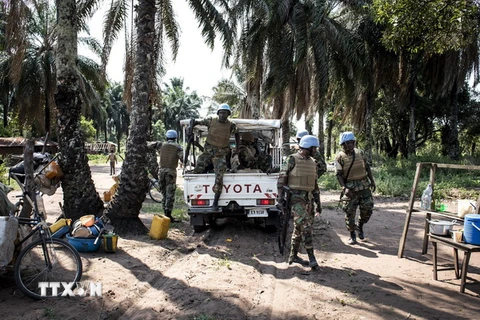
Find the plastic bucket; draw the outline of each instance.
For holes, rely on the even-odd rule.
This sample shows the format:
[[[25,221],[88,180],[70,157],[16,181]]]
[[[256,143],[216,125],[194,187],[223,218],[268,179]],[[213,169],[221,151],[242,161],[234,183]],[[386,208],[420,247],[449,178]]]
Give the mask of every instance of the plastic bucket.
[[[167,236],[168,231],[170,223],[170,218],[167,217],[163,215],[155,215],[153,218],[151,228],[149,234],[152,238],[159,240],[161,239],[165,239]]]
[[[104,251],[108,253],[115,253],[117,248],[118,236],[113,234],[105,234],[107,235],[103,235],[104,245]]]
[[[480,245],[480,215],[478,214],[466,214],[464,220],[464,241],[467,243],[476,245]]]

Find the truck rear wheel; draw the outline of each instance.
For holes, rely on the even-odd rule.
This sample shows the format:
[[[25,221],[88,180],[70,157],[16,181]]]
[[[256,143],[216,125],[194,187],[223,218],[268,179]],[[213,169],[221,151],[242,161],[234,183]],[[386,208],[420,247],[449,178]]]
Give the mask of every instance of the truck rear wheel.
[[[195,233],[199,233],[204,231],[205,229],[205,225],[201,226],[203,225],[194,225],[193,228]]]
[[[265,225],[265,232],[270,233],[275,233],[277,230],[277,226],[275,225]]]

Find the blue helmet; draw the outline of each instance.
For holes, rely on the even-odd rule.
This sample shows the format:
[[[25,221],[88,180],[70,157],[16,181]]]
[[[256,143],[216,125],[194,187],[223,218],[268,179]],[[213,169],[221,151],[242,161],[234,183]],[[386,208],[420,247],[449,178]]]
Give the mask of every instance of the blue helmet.
[[[177,132],[174,130],[168,130],[166,133],[167,140],[168,139],[176,139],[177,137]]]
[[[318,138],[312,135],[306,135],[302,137],[299,143],[299,147],[302,148],[307,149],[311,147],[319,147],[319,142]]]
[[[217,116],[218,114],[218,112],[221,110],[225,110],[229,112],[229,116],[231,113],[231,109],[229,105],[225,103],[223,104],[222,104],[218,107],[217,112]]]
[[[306,130],[298,130],[296,136],[297,139],[301,139],[304,136],[309,134],[310,133]]]
[[[353,133],[354,132],[344,132],[342,133],[341,133],[339,141],[340,145],[348,141],[356,141],[355,137]]]

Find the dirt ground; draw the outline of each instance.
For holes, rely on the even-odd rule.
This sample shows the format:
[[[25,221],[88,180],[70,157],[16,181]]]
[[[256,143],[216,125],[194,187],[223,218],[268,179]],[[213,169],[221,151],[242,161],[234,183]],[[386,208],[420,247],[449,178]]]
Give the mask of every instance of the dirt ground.
[[[56,298],[34,301],[26,297],[16,288],[11,272],[0,275],[0,307],[2,319],[268,319],[477,319],[480,311],[480,254],[472,254],[465,294],[459,293],[460,281],[456,279],[453,270],[439,271],[437,281],[433,280],[431,246],[427,254],[421,255],[424,215],[414,214],[411,221],[403,259],[397,257],[399,242],[404,225],[408,199],[376,197],[374,214],[365,229],[367,239],[353,246],[347,244],[348,237],[342,213],[337,208],[338,193],[323,193],[323,213],[315,222],[315,253],[321,267],[317,272],[296,264],[290,266],[285,262],[287,257],[279,254],[275,233],[269,235],[261,227],[250,222],[228,221],[222,226],[196,234],[187,220],[172,224],[166,240],[153,240],[148,235],[129,238],[119,238],[117,253],[105,253],[103,247],[96,253],[81,253],[84,271],[82,281],[102,284],[102,297],[80,297]],[[94,182],[101,195],[113,184],[107,166],[92,166]],[[62,201],[61,189],[53,196],[44,196],[49,220],[55,219],[60,211],[58,202]],[[452,249],[439,245],[439,268],[453,267]],[[141,214],[144,224],[150,227],[152,215]]]

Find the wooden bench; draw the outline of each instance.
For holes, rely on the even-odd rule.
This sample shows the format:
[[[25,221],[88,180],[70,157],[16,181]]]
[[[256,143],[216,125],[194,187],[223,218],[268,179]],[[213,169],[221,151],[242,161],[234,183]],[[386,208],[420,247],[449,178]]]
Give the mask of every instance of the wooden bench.
[[[437,243],[441,243],[445,245],[453,248],[454,252],[454,265],[455,275],[457,279],[461,279],[460,290],[461,293],[464,293],[465,289],[467,275],[470,258],[472,252],[480,252],[480,246],[478,245],[469,244],[460,242],[456,242],[451,238],[447,236],[443,236],[428,234],[431,244],[432,242],[433,250],[432,258],[433,260],[433,279],[438,281],[437,274]],[[461,267],[461,272],[459,269],[458,250],[464,251],[464,256],[463,261]],[[451,268],[446,269],[441,270],[451,270]]]

